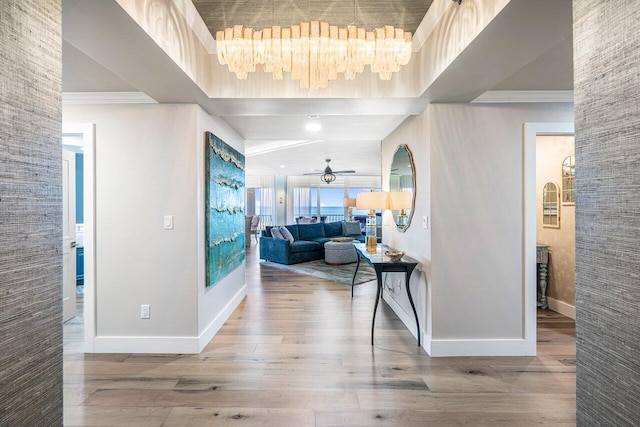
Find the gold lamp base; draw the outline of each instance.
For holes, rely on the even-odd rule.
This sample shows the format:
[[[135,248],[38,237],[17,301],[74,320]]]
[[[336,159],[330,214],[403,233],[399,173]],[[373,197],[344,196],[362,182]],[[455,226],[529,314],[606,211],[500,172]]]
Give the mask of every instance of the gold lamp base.
[[[377,249],[377,238],[374,236],[367,236],[366,239],[366,248],[367,252],[372,253],[376,253]]]

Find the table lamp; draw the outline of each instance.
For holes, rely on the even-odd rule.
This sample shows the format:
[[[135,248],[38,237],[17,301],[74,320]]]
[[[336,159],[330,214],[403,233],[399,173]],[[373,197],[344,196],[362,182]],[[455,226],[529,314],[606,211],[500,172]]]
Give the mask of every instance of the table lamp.
[[[372,192],[366,192],[358,193],[356,197],[356,207],[359,209],[369,209],[369,213],[367,217],[365,230],[367,251],[371,253],[375,253],[377,245],[376,226],[376,218],[374,210],[388,208],[388,192]]]
[[[396,220],[396,225],[404,230],[408,225],[408,217],[405,212],[405,209],[411,209],[413,204],[413,192],[409,191],[404,192],[400,191],[394,192],[389,192],[389,208],[393,210],[400,210]]]
[[[353,220],[352,215],[352,208],[356,206],[356,199],[354,198],[344,198],[343,201],[343,206],[348,208],[347,209],[347,218],[348,222]]]

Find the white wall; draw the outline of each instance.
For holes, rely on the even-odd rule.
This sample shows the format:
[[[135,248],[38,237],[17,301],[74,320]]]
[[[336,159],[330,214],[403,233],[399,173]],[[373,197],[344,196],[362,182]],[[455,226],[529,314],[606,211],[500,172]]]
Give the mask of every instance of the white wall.
[[[411,276],[411,291],[418,315],[422,335],[431,335],[431,310],[429,306],[428,290],[431,272],[431,229],[422,228],[422,216],[430,216],[431,204],[430,196],[431,188],[430,168],[429,114],[427,110],[420,115],[409,118],[386,138],[382,142],[382,190],[388,192],[391,165],[395,151],[400,144],[406,144],[414,157],[416,180],[416,192],[415,207],[411,223],[404,233],[397,230],[390,211],[384,211],[382,238],[384,243],[394,248],[405,251],[406,254],[419,261],[420,265]],[[396,311],[400,315],[410,331],[415,335],[416,331],[414,315],[407,297],[403,274],[390,273],[385,276],[385,289],[389,286],[396,288],[395,292],[385,292],[385,299],[392,305],[397,304]]]
[[[524,338],[524,275],[523,252],[524,214],[523,123],[528,122],[573,122],[573,110],[570,104],[503,105],[441,104],[430,106],[425,114],[407,120],[402,126],[383,141],[383,185],[387,185],[392,155],[399,143],[408,144],[413,153],[417,177],[415,215],[411,226],[404,235],[389,226],[384,228],[383,240],[424,263],[428,285],[416,277],[412,277],[413,293],[422,293],[417,304],[420,318],[426,321],[425,349],[433,356],[480,355],[519,355],[532,353]],[[422,215],[429,215],[430,230],[421,229]],[[400,302],[402,310],[410,314],[410,307]],[[405,324],[406,315],[399,313]]]
[[[219,134],[242,152],[243,147],[237,135],[230,135],[217,119],[206,123],[200,108],[194,105],[143,104],[139,105],[65,105],[63,111],[64,123],[96,123],[96,285],[97,305],[95,351],[102,352],[196,352],[202,347],[201,324],[221,313],[244,284],[244,265],[219,282],[220,289],[214,304],[207,306],[214,298],[205,299],[202,275],[204,254],[202,209],[204,170],[204,126]],[[174,215],[174,230],[163,230],[163,215]],[[151,319],[140,319],[140,304],[150,304]]]

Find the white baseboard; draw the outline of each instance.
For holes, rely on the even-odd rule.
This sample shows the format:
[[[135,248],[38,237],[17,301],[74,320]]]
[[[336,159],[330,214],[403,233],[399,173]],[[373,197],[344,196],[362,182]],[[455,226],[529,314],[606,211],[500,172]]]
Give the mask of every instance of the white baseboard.
[[[478,356],[536,356],[536,343],[528,343],[523,339],[498,339],[476,340],[435,340],[427,335],[423,346],[427,352],[431,357],[449,357]]]
[[[240,303],[246,295],[247,287],[245,284],[237,293],[222,311],[205,329],[199,336],[187,337],[189,336],[157,336],[96,336],[94,340],[94,351],[97,353],[148,353],[155,354],[159,353],[166,354],[199,354],[202,350],[211,340],[231,314]]]
[[[434,340],[421,329],[422,340],[421,341],[422,346],[430,357],[496,356],[536,356],[536,346],[535,337],[528,342],[523,339],[450,340]],[[389,305],[411,333],[417,339],[417,332],[413,313],[409,313],[396,301],[391,296],[386,289],[383,294],[385,302]]]
[[[197,337],[170,337],[128,336],[96,336],[94,340],[94,349],[96,353],[156,353],[171,354],[199,354],[198,345],[199,342]]]
[[[576,316],[576,307],[566,303],[552,298],[547,297],[547,301],[548,303],[549,309],[575,320]]]
[[[247,294],[247,285],[245,284],[236,294],[220,313],[210,323],[198,337],[199,344],[198,345],[198,353],[200,353],[206,346],[220,329],[233,312],[246,296]]]

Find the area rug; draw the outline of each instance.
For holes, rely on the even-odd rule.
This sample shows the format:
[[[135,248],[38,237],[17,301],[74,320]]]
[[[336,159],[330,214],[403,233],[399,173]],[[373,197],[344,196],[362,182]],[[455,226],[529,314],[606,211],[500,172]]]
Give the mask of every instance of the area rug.
[[[322,260],[317,260],[290,265],[262,261],[260,266],[269,267],[291,271],[350,285],[352,282],[353,273],[357,264],[355,263],[340,265],[328,265]],[[355,281],[355,285],[376,280],[375,270],[367,264],[361,261]]]

